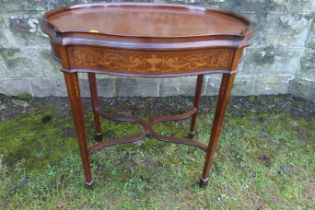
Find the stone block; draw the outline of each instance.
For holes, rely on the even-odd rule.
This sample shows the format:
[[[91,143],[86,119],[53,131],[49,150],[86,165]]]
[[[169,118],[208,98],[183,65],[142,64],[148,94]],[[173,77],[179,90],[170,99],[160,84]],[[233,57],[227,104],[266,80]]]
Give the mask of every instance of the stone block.
[[[48,9],[51,9],[59,7],[69,6],[73,5],[78,4],[86,3],[86,0],[45,0],[47,1],[47,5]]]
[[[98,96],[101,97],[114,97],[115,86],[114,85],[114,80],[113,78],[109,78],[105,79],[104,78],[100,79],[97,79],[97,86]],[[87,79],[80,79],[80,84],[81,96],[84,97],[90,97],[90,93],[89,84]]]
[[[61,79],[50,79],[51,83],[52,81],[53,91],[53,95],[55,96],[66,97],[67,95],[67,91],[65,82],[63,78],[59,78]]]
[[[10,95],[17,95],[23,93],[27,93],[32,94],[31,91],[29,83],[29,81],[25,79],[0,79],[0,92],[1,94]]]
[[[114,97],[114,79],[112,78],[109,78],[105,79],[97,79],[97,83],[98,93],[99,97]],[[62,78],[53,78],[55,79],[50,79],[51,84],[53,88],[52,95],[57,96],[63,96],[63,97],[67,96],[67,91],[64,79]],[[90,91],[89,87],[88,80],[83,78],[79,80],[80,86],[81,96],[84,97],[90,97]]]
[[[300,60],[303,54],[303,48],[276,48],[272,46],[268,46],[263,48],[248,48],[244,57],[245,61],[244,68],[242,72],[247,75],[248,74],[264,75],[265,74],[291,74],[293,75],[296,71],[300,69]]]
[[[212,6],[230,10],[236,12],[254,12],[258,13],[271,12],[284,12],[288,10],[289,4],[289,0],[205,0],[203,4],[207,6]]]
[[[247,13],[243,14],[253,21],[253,25],[254,35],[250,42],[252,47],[258,47],[258,48],[266,46],[283,47],[304,47],[310,29],[312,25],[312,20],[311,15],[307,14],[289,13],[258,13],[248,14]]]
[[[163,97],[167,96],[182,95],[188,95],[193,96],[195,92],[195,89],[197,77],[195,76],[188,76],[190,77],[185,77],[167,78],[161,79],[160,82],[159,95]],[[206,81],[206,79],[204,83],[205,85]]]
[[[248,48],[245,48],[243,52],[243,56],[241,58],[237,67],[238,73],[238,74],[242,74],[243,76],[244,72],[243,74],[245,63],[245,56],[247,52],[246,52]]]
[[[47,5],[48,9],[51,9],[59,7],[69,6],[78,4],[89,3],[108,2],[108,1],[101,0],[47,0]],[[109,1],[110,2],[127,2],[125,1],[120,1],[115,0],[113,1]]]
[[[207,1],[202,2],[204,1],[199,1],[198,5],[200,6],[216,9],[222,9],[226,8],[226,5],[225,0],[205,0]]]
[[[114,97],[115,95],[115,79],[112,77],[104,79],[97,79],[97,83],[98,95],[102,97]]]
[[[0,12],[16,11],[25,10],[45,10],[46,8],[46,1],[44,0],[0,0]]]
[[[313,49],[311,50],[315,50],[315,14],[314,12],[313,17],[311,28],[308,34],[308,36],[306,40],[305,46],[308,48]],[[315,12],[315,9],[314,10]]]
[[[301,13],[313,13],[315,10],[315,1],[313,0],[290,0],[289,9],[291,11]]]
[[[242,96],[252,95],[255,84],[255,76],[253,75],[245,75],[237,74],[235,78],[235,79],[231,95]],[[219,93],[220,86],[222,77],[221,75],[211,75],[207,76],[207,82],[206,86],[205,95],[213,96],[214,95],[218,95]]]
[[[54,88],[52,80],[48,79],[41,78],[38,78],[34,79],[30,79],[31,93],[32,91],[33,96],[38,97],[44,97],[54,95]]]
[[[67,91],[64,79],[60,78],[47,79],[43,78],[38,78],[36,79],[31,79],[29,80],[32,94],[37,97],[56,96],[66,97],[67,95]],[[97,80],[98,92],[98,96],[101,97],[114,97],[114,80],[110,78],[106,79],[99,79]],[[80,90],[82,98],[83,97],[90,97],[90,91],[88,81],[87,79],[81,79],[79,80],[80,86]]]
[[[0,78],[4,78],[5,77],[4,73],[4,69],[5,67],[0,58]]]
[[[269,13],[266,20],[268,24],[266,27],[266,44],[275,46],[280,47],[305,47],[305,39],[306,41],[311,26],[312,20],[310,15],[294,13]]]
[[[289,87],[289,93],[297,97],[303,98],[307,100],[309,100],[315,103],[315,82],[305,78],[296,77],[295,79],[290,82]]]
[[[270,75],[265,75],[257,76],[254,90],[253,95],[267,95],[284,94],[288,93],[288,89],[290,81],[294,78],[290,75],[282,75],[272,74]]]
[[[283,12],[288,10],[290,0],[153,0],[154,3],[168,3],[189,4],[207,7],[213,8],[224,9],[230,10],[236,12],[255,12],[259,13],[268,12]]]
[[[39,53],[39,57],[38,62],[42,63],[42,68],[44,77],[51,78],[62,78],[63,80],[63,74],[60,70],[62,67],[60,63],[53,58],[51,52],[52,54],[51,49],[47,48],[42,48],[37,52]]]
[[[307,78],[310,80],[315,81],[315,50],[310,49],[306,48],[304,52],[304,54],[302,58],[301,59],[301,69],[297,74],[301,76],[302,77]]]
[[[203,3],[199,0],[142,0],[142,2],[151,2],[165,4],[178,4],[193,5],[199,5]],[[130,0],[132,1],[134,0]]]
[[[115,87],[116,91],[115,91],[117,96],[138,96],[143,97],[150,96],[155,97],[159,96],[159,79],[141,78],[117,78],[115,81]]]
[[[46,48],[50,47],[48,37],[42,33],[40,26],[41,17],[43,12],[26,11],[28,12],[22,12],[6,13],[2,14],[7,30],[4,32],[8,35],[6,37],[14,48],[20,48],[21,46],[26,47],[34,48],[35,47],[46,47]]]
[[[31,78],[42,77],[43,75],[43,69],[48,68],[50,68],[48,63],[47,60],[41,58],[41,55],[39,50],[33,49],[22,49],[24,50],[16,49],[0,49],[0,58],[3,62],[5,66],[4,70],[4,74],[6,78]]]
[[[138,3],[136,2],[141,3],[150,3],[154,1],[152,0],[113,0],[110,2],[123,2],[121,3],[126,2],[131,2]],[[105,1],[99,0],[86,0],[89,2],[103,2]],[[174,4],[175,2],[176,4],[177,0],[173,0]],[[188,1],[190,0],[186,0]],[[179,0],[180,1],[182,0]]]
[[[7,30],[6,28],[4,19],[1,13],[0,14],[0,48],[10,48],[11,46],[6,36],[6,32]]]
[[[222,75],[216,74],[212,74],[214,75],[206,75],[205,80],[206,80],[204,94],[205,95],[209,96],[218,95],[221,81]]]
[[[100,0],[47,0],[47,5],[48,9],[51,9],[59,7],[69,6],[78,4],[89,3],[97,3],[102,2],[100,3],[107,2],[153,2],[153,0],[106,0],[108,1]]]
[[[244,96],[253,95],[256,79],[255,75],[245,75],[237,74],[235,78],[233,87],[231,95],[236,96]]]
[[[248,18],[252,21],[252,26],[254,31],[254,35],[253,36],[250,40],[250,47],[256,47],[262,45],[264,45],[266,42],[266,36],[265,38],[266,30],[266,21],[268,13],[240,13],[243,15]]]

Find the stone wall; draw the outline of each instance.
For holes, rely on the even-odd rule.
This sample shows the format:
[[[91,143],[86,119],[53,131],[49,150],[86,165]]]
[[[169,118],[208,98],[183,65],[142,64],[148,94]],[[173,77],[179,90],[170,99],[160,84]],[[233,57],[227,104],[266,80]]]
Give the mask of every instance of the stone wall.
[[[315,0],[187,0],[183,1],[161,0],[141,1],[143,2],[191,4],[226,9],[243,14],[251,18],[254,23],[255,36],[252,40],[252,46],[246,49],[243,60],[239,67],[240,72],[236,79],[233,94],[238,95],[282,94],[289,93],[315,101],[315,31],[314,27],[315,15]],[[50,57],[50,48],[48,40],[41,31],[39,25],[41,15],[49,9],[61,6],[89,2],[102,2],[104,1],[81,0],[0,0],[0,93],[11,95],[27,92],[40,97],[52,95],[59,96],[66,96],[65,86],[59,64]],[[196,77],[185,77],[178,79],[171,78],[165,79],[132,79],[104,76],[98,76],[100,95],[107,97],[120,96],[158,96],[181,95],[192,95]],[[220,75],[207,76],[204,95],[212,95],[217,94],[220,79]],[[84,96],[89,96],[87,86],[86,75],[81,75],[81,82]]]

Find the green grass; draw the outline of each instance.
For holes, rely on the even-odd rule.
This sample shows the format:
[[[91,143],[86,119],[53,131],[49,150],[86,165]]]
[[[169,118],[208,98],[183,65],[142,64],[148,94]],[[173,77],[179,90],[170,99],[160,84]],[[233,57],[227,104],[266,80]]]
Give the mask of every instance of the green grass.
[[[83,172],[75,137],[68,135],[66,131],[73,128],[71,117],[62,115],[55,107],[35,109],[31,112],[5,121],[0,121],[0,209],[315,209],[315,121],[292,116],[288,113],[260,111],[255,113],[248,111],[238,116],[228,111],[225,121],[207,188],[200,188],[197,183],[200,177],[204,159],[204,153],[197,149],[185,146],[165,143],[146,138],[138,144],[121,145],[104,149],[92,155],[92,163],[95,186],[93,191],[86,189],[83,184]],[[139,127],[128,123],[114,123],[103,120],[102,125],[105,131],[110,131],[111,136],[119,137],[131,135],[139,131]],[[189,120],[176,123],[164,123],[155,127],[162,134],[185,136],[189,128]],[[209,113],[199,114],[196,139],[207,144],[213,115]],[[90,110],[87,115],[89,144],[93,144],[93,119]],[[52,116],[51,122],[43,123],[43,118],[47,115]]]

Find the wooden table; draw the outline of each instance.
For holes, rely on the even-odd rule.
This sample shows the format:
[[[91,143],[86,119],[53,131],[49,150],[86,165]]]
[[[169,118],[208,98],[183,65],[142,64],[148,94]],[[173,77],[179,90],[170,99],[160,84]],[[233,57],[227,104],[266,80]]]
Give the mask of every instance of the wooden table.
[[[122,3],[101,3],[78,5],[50,10],[43,15],[42,29],[50,38],[54,57],[61,62],[74,122],[85,176],[86,186],[91,188],[93,183],[90,164],[90,154],[102,148],[120,144],[135,142],[147,136],[163,141],[189,145],[196,147],[206,152],[204,165],[200,182],[200,186],[207,186],[209,171],[218,141],[225,112],[239,61],[245,47],[249,45],[248,41],[252,35],[251,21],[242,16],[226,11],[179,5]],[[163,116],[156,119],[146,120],[128,116],[114,116],[100,109],[97,92],[96,74],[105,74],[118,76],[151,78],[196,75],[197,79],[193,107],[189,112],[173,116]],[[198,108],[205,74],[213,73],[223,74],[210,138],[208,145],[201,144],[193,139]],[[78,73],[87,73],[88,77],[95,122],[97,144],[88,148],[79,86]],[[102,141],[102,133],[100,123],[100,116],[116,121],[126,121],[139,124],[142,128],[142,132],[130,137],[113,139],[108,141]],[[163,136],[154,131],[153,126],[161,122],[183,120],[191,117],[191,125],[187,138]]]

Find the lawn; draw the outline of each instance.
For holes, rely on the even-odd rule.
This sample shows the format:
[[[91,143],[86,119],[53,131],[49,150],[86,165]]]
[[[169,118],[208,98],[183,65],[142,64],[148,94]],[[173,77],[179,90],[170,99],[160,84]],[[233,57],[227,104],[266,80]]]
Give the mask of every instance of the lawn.
[[[205,188],[200,188],[198,184],[204,160],[204,152],[189,146],[164,143],[148,138],[136,143],[111,147],[98,151],[92,155],[92,165],[95,185],[93,190],[89,190],[84,187],[82,168],[72,122],[65,99],[35,99],[27,97],[10,97],[0,96],[1,104],[5,104],[0,114],[0,209],[315,209],[315,109],[314,104],[287,96],[233,97],[228,109],[209,180],[209,185]],[[180,97],[170,97],[162,99],[146,98],[106,100],[106,107],[114,112],[125,107],[125,113],[131,107],[132,113],[138,115],[140,111],[151,116],[169,112],[174,113],[180,112],[188,107],[192,98]],[[196,140],[207,143],[213,117],[214,97],[209,97],[202,100],[201,112],[197,121],[197,131]],[[102,119],[102,126],[107,138],[128,136],[139,131],[139,126],[127,123],[114,123]],[[185,121],[159,124],[156,128],[160,133],[181,136],[186,136],[189,128],[189,119]],[[87,132],[90,144],[96,143],[93,139],[93,117],[90,108],[86,108]],[[26,101],[24,105],[13,100]]]

